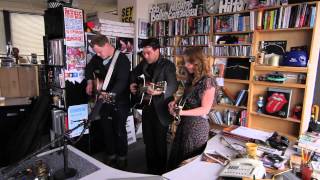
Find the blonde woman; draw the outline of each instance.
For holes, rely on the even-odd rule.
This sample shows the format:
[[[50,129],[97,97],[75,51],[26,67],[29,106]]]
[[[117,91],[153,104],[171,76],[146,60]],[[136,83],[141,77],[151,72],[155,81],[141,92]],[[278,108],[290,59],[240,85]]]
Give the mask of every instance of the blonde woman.
[[[169,103],[169,112],[174,116],[181,116],[181,121],[178,126],[168,162],[168,170],[171,170],[177,167],[184,160],[201,153],[204,149],[208,140],[209,124],[205,117],[209,112],[215,100],[216,84],[211,72],[210,66],[205,55],[203,53],[202,48],[189,48],[184,53],[184,64],[189,76],[184,93],[182,101],[185,106],[177,112],[176,108],[177,104],[173,101]]]

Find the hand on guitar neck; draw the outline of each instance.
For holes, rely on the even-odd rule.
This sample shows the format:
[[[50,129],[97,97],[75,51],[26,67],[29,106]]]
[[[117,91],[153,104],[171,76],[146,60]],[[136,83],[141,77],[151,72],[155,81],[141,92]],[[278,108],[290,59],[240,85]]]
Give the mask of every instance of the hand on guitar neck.
[[[136,102],[134,103],[137,105],[150,105],[152,100],[153,95],[154,96],[157,96],[162,94],[166,91],[167,85],[166,81],[161,81],[156,83],[146,82],[144,78],[137,78],[137,83],[132,83],[130,86],[130,90],[133,95],[135,95],[134,99],[135,99]]]

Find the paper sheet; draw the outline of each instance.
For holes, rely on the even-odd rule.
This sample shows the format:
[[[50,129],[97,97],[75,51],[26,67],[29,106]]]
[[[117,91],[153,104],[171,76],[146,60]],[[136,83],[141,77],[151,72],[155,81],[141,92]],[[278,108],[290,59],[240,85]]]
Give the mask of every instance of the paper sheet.
[[[231,131],[231,133],[237,135],[245,137],[252,139],[260,140],[264,142],[266,142],[267,139],[271,137],[273,133],[271,133],[254,129],[249,128],[241,126]]]

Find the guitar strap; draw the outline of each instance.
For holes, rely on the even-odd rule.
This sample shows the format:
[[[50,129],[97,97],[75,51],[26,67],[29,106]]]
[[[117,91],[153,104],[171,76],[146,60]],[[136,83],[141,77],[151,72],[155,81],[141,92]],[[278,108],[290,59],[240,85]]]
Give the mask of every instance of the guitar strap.
[[[115,65],[116,62],[120,52],[119,50],[116,50],[111,63],[105,78],[104,81],[102,88],[102,89],[104,92],[107,88],[111,78]]]

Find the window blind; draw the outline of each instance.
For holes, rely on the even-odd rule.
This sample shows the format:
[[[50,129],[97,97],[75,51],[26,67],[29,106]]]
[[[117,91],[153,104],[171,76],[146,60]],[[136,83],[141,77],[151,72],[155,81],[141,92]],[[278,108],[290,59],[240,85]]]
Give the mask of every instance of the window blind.
[[[31,53],[35,53],[39,56],[43,55],[44,54],[43,49],[43,37],[45,33],[44,26],[44,20],[43,16],[39,15],[22,14],[18,13],[10,13],[11,36],[13,46],[19,48],[20,52],[19,54],[23,56],[28,55],[30,57]]]

